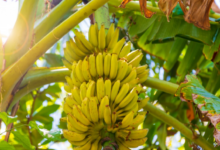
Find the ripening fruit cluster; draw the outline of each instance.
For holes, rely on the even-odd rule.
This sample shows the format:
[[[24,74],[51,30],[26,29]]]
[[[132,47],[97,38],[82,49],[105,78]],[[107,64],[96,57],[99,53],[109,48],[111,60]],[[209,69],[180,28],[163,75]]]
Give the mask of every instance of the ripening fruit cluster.
[[[75,150],[101,150],[103,139],[110,135],[111,135],[119,147],[118,150],[126,150],[130,148],[134,148],[144,144],[146,140],[147,129],[138,129],[138,127],[144,120],[146,112],[142,111],[142,109],[147,103],[149,98],[139,99],[139,94],[145,92],[141,84],[147,79],[149,71],[147,65],[141,66],[139,65],[143,55],[141,50],[137,50],[131,51],[131,43],[129,42],[125,44],[125,37],[118,41],[119,32],[119,28],[114,29],[114,24],[111,25],[106,36],[106,31],[104,25],[102,25],[99,31],[96,23],[90,27],[89,34],[89,41],[87,41],[85,37],[81,32],[75,31],[76,36],[66,43],[66,48],[64,52],[65,57],[63,60],[65,66],[71,70],[71,75],[66,77],[67,84],[63,88],[69,93],[65,99],[64,106],[64,110],[67,115],[67,129],[63,131],[64,137],[72,144],[76,146]]]

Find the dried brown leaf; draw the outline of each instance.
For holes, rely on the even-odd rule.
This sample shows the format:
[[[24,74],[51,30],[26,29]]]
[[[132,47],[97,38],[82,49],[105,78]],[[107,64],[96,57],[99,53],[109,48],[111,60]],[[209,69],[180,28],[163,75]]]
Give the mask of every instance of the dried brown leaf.
[[[155,12],[153,12],[147,9],[147,4],[146,0],[139,0],[141,12],[144,13],[145,17],[147,18],[151,18],[154,13],[155,15]]]
[[[125,8],[126,4],[132,0],[123,0],[120,6],[118,7]]]
[[[172,11],[176,6],[179,1],[180,0],[159,0],[158,5],[161,11],[162,11],[166,14],[167,18],[168,22],[169,20],[169,15],[170,15]]]

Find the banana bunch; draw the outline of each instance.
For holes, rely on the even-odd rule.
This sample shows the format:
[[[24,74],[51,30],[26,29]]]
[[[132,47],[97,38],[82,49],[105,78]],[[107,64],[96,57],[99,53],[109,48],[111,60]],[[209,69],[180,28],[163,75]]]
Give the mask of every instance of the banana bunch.
[[[141,50],[135,50],[131,51],[131,42],[125,43],[125,37],[118,41],[119,33],[119,28],[114,29],[114,24],[112,24],[107,33],[103,24],[99,31],[96,23],[90,27],[88,38],[90,39],[87,41],[84,35],[75,29],[75,37],[66,43],[66,47],[64,51],[64,56],[63,63],[71,72],[70,76],[66,76],[66,83],[64,88],[68,93],[64,101],[64,110],[68,117],[61,119],[67,122],[67,129],[62,131],[64,136],[71,144],[76,146],[75,150],[98,150],[102,148],[102,142],[105,137],[107,137],[106,133],[112,134],[120,150],[124,150],[142,145],[146,142],[147,129],[138,129],[138,126],[144,121],[146,113],[142,109],[147,103],[150,98],[139,99],[139,93],[146,93],[141,83],[145,82],[149,73],[148,65],[139,66],[140,62],[143,56]]]
[[[125,148],[127,149],[139,146],[144,144],[146,140],[147,129],[142,129],[138,130],[138,127],[144,120],[146,112],[140,111],[148,102],[149,98],[139,100],[138,94],[145,92],[140,84],[137,85],[131,88],[130,87],[129,83],[121,84],[120,80],[116,80],[113,84],[110,79],[105,80],[102,76],[96,82],[92,80],[88,82],[83,82],[80,87],[74,86],[71,90],[72,95],[67,95],[64,102],[64,110],[67,115],[67,126],[68,130],[63,130],[64,137],[69,140],[70,143],[79,147],[75,148],[83,150],[86,149],[96,150],[101,149],[101,139],[103,138],[102,133],[109,132],[115,135],[116,140],[118,143],[120,149],[124,150]]]

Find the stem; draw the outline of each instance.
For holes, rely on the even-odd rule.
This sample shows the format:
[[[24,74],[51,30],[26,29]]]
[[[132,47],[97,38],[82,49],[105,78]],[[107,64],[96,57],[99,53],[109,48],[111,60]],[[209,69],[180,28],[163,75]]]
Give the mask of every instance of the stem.
[[[98,9],[97,10],[95,13],[95,19],[98,24],[98,28],[100,29],[101,25],[104,24],[105,26],[105,28],[109,28],[110,27],[110,23],[109,10],[107,2],[106,4],[101,7]]]
[[[102,137],[104,137],[101,142],[103,147],[103,150],[117,150],[118,145],[117,144],[115,141],[115,134],[112,133],[107,131],[107,129],[103,129],[101,133],[102,135]]]
[[[67,68],[63,67],[54,67],[52,68],[37,68],[30,70],[24,78],[19,88],[19,91],[15,94],[14,98],[9,107],[9,111],[17,102],[17,101],[27,94],[31,92],[33,90],[46,84],[52,83],[55,82],[65,82],[65,76],[69,76],[70,75],[70,71]]]
[[[148,78],[143,84],[145,86],[146,86],[160,90],[173,95],[175,94],[179,86],[178,84],[173,83],[166,81],[155,78],[149,77]]]
[[[80,22],[84,19],[88,17],[90,15],[97,9],[109,1],[107,0],[101,0],[103,1],[97,0],[93,0],[88,3],[88,4],[78,11],[72,15],[49,33],[40,41],[36,44],[15,63],[13,64],[6,70],[2,73],[2,82],[4,83],[2,86],[2,95],[3,99],[1,98],[2,105],[1,106],[1,111],[5,111],[6,107],[8,103],[7,99],[16,83],[22,76],[34,63],[37,59],[41,56],[54,44],[63,36]]]
[[[206,150],[215,150],[215,149],[212,144],[211,144],[204,139],[204,138],[200,136],[197,138],[195,138],[192,131],[179,121],[173,117],[164,112],[160,109],[159,109],[151,104],[152,103],[148,103],[145,107],[144,109],[148,111],[149,111],[150,114],[159,119],[165,123],[169,125],[174,127],[175,129],[180,131],[180,132],[190,140],[191,140],[197,144],[201,147]]]
[[[35,24],[34,29],[35,36],[34,43],[36,43],[38,42],[47,34],[60,22],[67,12],[68,12],[80,1],[78,0],[63,0],[65,1],[61,1],[61,3],[60,3],[47,14],[42,18],[38,20]]]

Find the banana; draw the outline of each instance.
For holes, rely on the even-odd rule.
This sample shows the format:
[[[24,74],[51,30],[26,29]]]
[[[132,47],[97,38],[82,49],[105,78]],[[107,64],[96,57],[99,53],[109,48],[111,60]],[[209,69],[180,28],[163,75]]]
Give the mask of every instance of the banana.
[[[138,99],[138,95],[137,94],[132,98],[131,102],[125,107],[121,109],[124,111],[129,111],[133,109],[131,108],[134,108],[136,104]]]
[[[88,126],[89,124],[90,126],[90,122],[85,116],[77,105],[74,105],[73,107],[73,111],[72,111],[77,120],[78,120],[83,124]]]
[[[104,116],[104,120],[107,125],[111,125],[111,110],[109,106],[110,105],[106,105],[105,107]]]
[[[117,114],[118,113],[114,112],[112,114],[112,124],[114,125],[117,120]]]
[[[117,42],[112,51],[112,53],[116,53],[118,56],[126,40],[126,38],[122,38],[121,40]]]
[[[128,65],[128,70],[127,68],[126,76],[128,76],[132,70],[133,69],[132,65]]]
[[[66,124],[67,120],[67,117],[62,117],[61,119],[60,117],[60,122],[65,122]]]
[[[93,53],[87,49],[80,40],[77,36],[74,36],[75,42],[77,46],[83,53],[88,54]]]
[[[137,84],[139,85],[136,85],[137,89],[137,92],[140,93],[145,93],[146,92],[146,88],[145,90],[141,84]],[[137,79],[139,79],[138,77]],[[139,81],[138,80],[138,82],[139,82]]]
[[[122,85],[131,81],[137,77],[137,72],[135,67],[133,68],[132,69],[132,70],[128,76],[121,82]]]
[[[72,88],[73,87],[73,83],[72,79],[68,76],[65,76],[65,78],[67,82],[68,85]]]
[[[112,88],[110,99],[111,101],[111,105],[113,103],[115,99],[118,94],[120,86],[120,80],[117,80],[114,84]]]
[[[130,111],[123,119],[120,126],[118,127],[123,128],[125,128],[132,124],[133,122],[134,112],[132,111]]]
[[[120,103],[124,98],[127,94],[129,90],[129,84],[127,83],[123,85],[115,99],[114,104],[116,105]]]
[[[70,48],[73,48],[70,50],[73,50],[75,54],[81,58],[81,59],[87,55],[85,53],[80,50],[82,49],[79,49],[75,42],[74,43],[73,39],[70,39],[69,43],[70,41]]]
[[[142,83],[146,81],[148,77],[149,73],[149,70],[145,70],[144,72],[138,75],[139,81],[139,83]]]
[[[82,133],[83,132],[87,132],[89,130],[88,126],[86,126],[81,123],[80,123],[71,113],[67,115],[68,125],[70,123],[73,128],[76,128],[74,129]]]
[[[64,88],[66,92],[71,93],[71,86],[67,85],[69,84],[64,84]]]
[[[108,50],[111,51],[114,47],[116,44],[118,40],[119,34],[119,29],[117,26],[116,30],[115,30],[113,35],[108,45]]]
[[[83,78],[87,81],[89,81],[91,78],[90,71],[89,70],[89,66],[88,57],[86,56],[82,62],[82,72]]]
[[[104,51],[106,46],[106,41],[105,32],[105,28],[104,24],[102,24],[100,30],[99,29],[98,42],[99,40],[98,45],[99,50]]]
[[[99,136],[92,144],[91,149],[89,150],[98,150],[100,139],[101,141],[101,137]]]
[[[90,122],[92,121],[89,108],[89,98],[85,97],[82,102],[82,111],[86,117],[87,117]]]
[[[85,82],[86,81],[83,76],[82,71],[82,60],[79,60],[76,67],[76,74],[77,78],[81,81],[79,82]]]
[[[88,87],[86,92],[86,96],[89,98],[94,96],[95,94],[95,82],[94,81],[90,81],[88,84]]]
[[[96,90],[97,88],[97,97],[100,102],[101,100],[105,95],[105,87],[104,89],[105,86],[103,78],[99,78],[97,81]]]
[[[64,65],[65,66],[70,70],[72,70],[72,63],[71,63],[64,58],[62,58],[62,61]]]
[[[83,145],[78,147],[74,147],[74,150],[90,150],[90,149],[92,145],[91,144],[91,140],[90,140],[85,144]]]
[[[112,23],[109,28],[106,38],[106,44],[107,46],[111,43],[110,42],[114,37],[114,25],[115,27],[114,23]]]
[[[72,108],[66,103],[68,102],[64,102],[63,107],[64,112],[67,114],[72,112]]]
[[[131,111],[133,111],[135,115],[136,116],[138,112],[138,103],[136,103],[134,107]]]
[[[65,101],[68,105],[69,106],[72,108],[73,105],[78,105],[78,103],[71,97],[73,96],[67,95],[65,99]]]
[[[115,79],[116,75],[117,75],[118,67],[118,55],[116,54],[112,54],[111,61],[110,77],[110,79],[113,79],[111,80]]]
[[[102,119],[104,118],[104,113],[106,105],[109,105],[109,100],[108,96],[106,96],[101,100],[99,108],[99,118]]]
[[[64,129],[63,132],[64,137],[69,140],[72,141],[81,141],[85,139],[86,135],[87,134],[81,134],[74,132]]]
[[[77,64],[74,60],[72,67],[71,77],[74,85],[78,87],[82,84],[81,83],[77,77],[76,74],[76,68]]]
[[[83,140],[81,141],[69,141],[72,145],[76,146],[80,146],[84,145],[88,142],[89,142],[90,139],[91,141],[91,136],[87,137]]]
[[[149,100],[149,97],[146,98],[142,100],[138,100],[138,110],[143,109],[141,108],[145,107]]]
[[[140,129],[138,130],[131,130],[129,136],[130,139],[140,139],[146,137],[147,133],[148,133],[148,129]]]
[[[94,99],[90,99],[89,104],[89,110],[91,115],[90,115],[93,122],[96,123],[100,120],[98,119],[99,117],[97,105],[97,103]]]
[[[89,30],[89,41],[94,47],[98,47],[98,30],[96,30],[96,28],[97,24],[92,24]]]
[[[147,139],[148,138],[141,138],[143,139],[132,140],[128,140],[124,141],[124,145],[126,145],[128,147],[135,148],[141,145],[145,144],[145,143]]]
[[[124,56],[128,55],[131,49],[131,42],[130,41],[126,43],[119,54],[119,58],[123,58]]]
[[[76,54],[71,45],[71,43],[72,42],[68,41],[66,43],[66,48],[64,50],[64,56],[70,55],[69,56],[73,59],[75,60],[73,61],[77,61],[81,59],[81,57]]]
[[[80,96],[81,100],[84,100],[85,96],[86,98],[86,93],[87,89],[86,82],[83,82],[80,87]]]
[[[145,118],[145,114],[139,114],[138,112],[138,114],[134,119],[131,125],[129,126],[135,127],[135,128],[139,126],[139,124],[141,124],[144,120]]]
[[[89,69],[90,73],[92,76],[92,77],[96,78],[97,74],[96,69],[96,62],[95,55],[93,54],[89,56]]]
[[[103,75],[103,67],[104,69],[103,61],[103,57],[102,53],[98,53],[98,55],[96,57],[96,65],[97,73],[99,76],[100,77],[104,76]]]
[[[105,91],[105,95],[109,98],[107,99],[110,99],[111,93],[111,89],[112,85],[111,80],[107,79],[109,80],[105,80],[105,89],[104,87]]]
[[[139,88],[142,88],[142,85],[141,87],[137,85],[139,82],[139,78],[136,78],[134,79],[127,83],[129,83],[129,90],[133,89],[136,85],[137,87],[137,91],[138,93],[143,90]],[[139,90],[140,90],[140,91],[139,92]]]
[[[118,74],[117,75],[116,80],[123,80],[126,74],[128,69],[128,65],[126,61],[122,60],[119,60]]]
[[[81,33],[83,32],[79,32],[77,29],[73,30],[76,32],[74,32],[76,36],[80,39],[83,44],[89,51],[93,52],[94,50],[94,48],[90,42],[88,41],[87,40],[83,34]]]
[[[141,52],[140,54],[133,59],[129,62],[129,66],[130,64],[134,67],[137,67],[140,63],[141,59],[142,61],[143,55]]]
[[[137,56],[142,53],[141,50],[135,50],[131,52],[124,57],[128,62],[129,62]]]
[[[81,105],[82,101],[80,97],[80,92],[78,88],[79,87],[74,86],[72,90],[71,90],[73,98],[75,99],[75,102],[76,100],[78,104]]]
[[[96,100],[97,105],[99,105],[99,99],[98,101],[97,97],[90,97],[90,101],[92,98],[95,102]]]
[[[70,53],[69,55],[67,49],[64,48],[64,57],[68,62],[72,63],[72,62],[76,60],[72,57],[71,57]],[[81,58],[80,57],[80,59],[81,59]]]
[[[126,97],[119,103],[118,107],[121,108],[126,107],[132,100],[137,94],[136,87],[134,87]]]
[[[122,144],[122,143],[118,141],[117,143],[119,148],[119,150],[131,150],[126,146]]]
[[[111,54],[109,53],[105,56],[104,61],[104,73],[106,77],[108,77],[110,73],[111,65]]]
[[[138,75],[142,73],[147,69],[148,65],[145,65],[137,67],[137,73]]]

